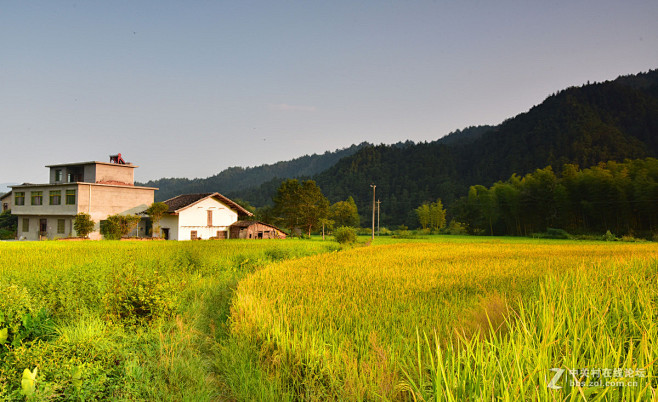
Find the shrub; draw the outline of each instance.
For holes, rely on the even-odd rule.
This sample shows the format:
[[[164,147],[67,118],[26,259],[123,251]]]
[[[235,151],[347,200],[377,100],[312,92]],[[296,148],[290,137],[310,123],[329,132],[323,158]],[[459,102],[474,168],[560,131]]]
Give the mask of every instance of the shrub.
[[[356,242],[356,233],[355,229],[351,227],[347,227],[343,226],[335,230],[334,237],[337,242],[341,244],[350,244]]]
[[[116,275],[112,284],[112,291],[107,293],[104,298],[106,309],[109,316],[118,318],[125,324],[144,324],[159,318],[167,318],[172,315],[176,300],[176,290],[169,286],[157,272],[139,272],[128,269]]]
[[[106,220],[101,222],[101,226],[100,230],[105,239],[110,240],[117,240],[128,235],[131,231],[135,229],[140,221],[140,217],[136,215],[111,215]]]
[[[93,231],[96,223],[92,220],[90,215],[85,213],[78,213],[74,219],[73,225],[74,229],[79,237],[87,238],[89,234]]]
[[[609,231],[611,230],[607,230],[605,234],[603,235],[602,240],[607,241],[613,241],[617,240],[615,236]]]
[[[458,221],[453,219],[450,223],[447,230],[447,233],[453,235],[462,235],[467,234],[467,229],[466,225]]]

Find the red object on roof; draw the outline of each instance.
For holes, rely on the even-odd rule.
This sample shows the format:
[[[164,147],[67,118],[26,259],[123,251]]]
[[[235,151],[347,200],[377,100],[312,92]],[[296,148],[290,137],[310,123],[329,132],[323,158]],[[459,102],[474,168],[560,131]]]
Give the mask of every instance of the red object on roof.
[[[126,163],[123,159],[121,153],[116,154],[118,155],[110,155],[110,163],[122,164],[126,164]]]

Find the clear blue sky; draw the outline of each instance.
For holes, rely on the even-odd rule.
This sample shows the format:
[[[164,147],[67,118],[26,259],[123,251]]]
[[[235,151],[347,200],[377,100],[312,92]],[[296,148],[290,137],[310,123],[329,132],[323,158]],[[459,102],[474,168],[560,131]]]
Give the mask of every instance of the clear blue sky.
[[[108,154],[122,152],[126,159],[141,166],[135,173],[139,180],[167,177],[206,177],[231,166],[253,166],[349,146],[358,142],[389,143],[406,140],[429,141],[466,126],[498,123],[532,107],[557,90],[591,81],[602,81],[658,67],[658,1],[410,1],[56,1],[0,1],[0,126],[3,153],[0,182],[47,182],[46,164],[108,159]]]

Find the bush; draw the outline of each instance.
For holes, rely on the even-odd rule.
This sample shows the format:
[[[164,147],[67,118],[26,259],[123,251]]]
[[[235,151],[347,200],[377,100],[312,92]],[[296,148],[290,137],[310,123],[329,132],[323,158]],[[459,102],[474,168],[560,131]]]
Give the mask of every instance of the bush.
[[[117,240],[128,235],[131,231],[135,229],[140,221],[140,217],[136,215],[111,215],[106,220],[101,222],[101,226],[100,230],[105,239],[110,240]]]
[[[354,228],[348,227],[343,226],[335,230],[334,237],[337,242],[341,244],[350,244],[356,242],[356,231]]]
[[[447,233],[451,235],[463,235],[467,234],[467,229],[466,225],[460,222],[453,219],[450,223],[447,229]]]
[[[96,223],[92,220],[90,215],[85,213],[78,213],[74,219],[73,226],[77,234],[77,236],[85,238],[93,231]]]
[[[128,269],[117,274],[111,284],[111,291],[104,296],[104,300],[106,311],[110,317],[117,318],[126,324],[145,324],[160,318],[169,318],[173,314],[177,292],[156,272],[139,272]]]
[[[617,240],[615,236],[609,231],[611,230],[607,230],[607,232],[603,235],[602,240],[607,241],[615,241]]]

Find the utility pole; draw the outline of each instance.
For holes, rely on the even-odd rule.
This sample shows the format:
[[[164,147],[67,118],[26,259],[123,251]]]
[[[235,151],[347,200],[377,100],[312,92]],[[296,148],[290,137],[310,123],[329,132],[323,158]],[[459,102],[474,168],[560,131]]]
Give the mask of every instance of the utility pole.
[[[381,201],[379,200],[377,200],[377,236],[381,235],[380,234],[380,207]]]
[[[376,184],[375,186],[374,183],[369,186],[373,188],[373,195],[372,214],[372,233],[371,240],[375,241],[374,240],[375,228],[375,194]]]

